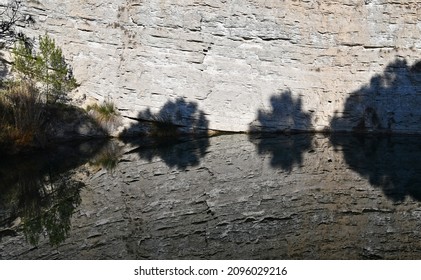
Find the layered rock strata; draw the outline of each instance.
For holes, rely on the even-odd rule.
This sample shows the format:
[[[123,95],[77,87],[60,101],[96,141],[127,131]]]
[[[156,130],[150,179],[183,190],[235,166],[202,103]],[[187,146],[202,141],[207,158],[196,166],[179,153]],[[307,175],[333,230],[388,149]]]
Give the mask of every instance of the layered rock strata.
[[[27,0],[24,12],[32,16],[36,23],[25,30],[33,37],[46,32],[56,39],[74,68],[74,73],[81,84],[74,98],[85,103],[109,100],[115,102],[126,122],[125,129],[136,125],[133,120],[145,118],[145,111],[175,123],[187,126],[202,117],[206,122],[193,123],[200,128],[234,131],[263,130],[339,130],[420,132],[421,78],[417,62],[421,55],[420,27],[421,6],[418,1],[375,0],[319,1],[267,1],[245,0],[235,1],[213,0],[142,1],[136,0],[64,0],[59,2],[51,0]],[[168,102],[176,103],[179,99],[192,107],[174,106],[162,111]]]

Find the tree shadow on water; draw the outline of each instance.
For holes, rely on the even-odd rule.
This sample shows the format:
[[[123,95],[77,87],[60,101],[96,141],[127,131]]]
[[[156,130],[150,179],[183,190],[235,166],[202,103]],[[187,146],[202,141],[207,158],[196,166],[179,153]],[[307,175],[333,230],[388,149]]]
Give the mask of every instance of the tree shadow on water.
[[[257,146],[258,154],[263,155],[268,154],[272,156],[271,163],[271,167],[280,168],[287,171],[291,171],[294,165],[299,166],[303,164],[303,154],[312,149],[311,135],[303,133],[297,134],[297,132],[310,130],[312,126],[311,121],[311,114],[303,111],[301,98],[294,99],[290,90],[287,90],[278,95],[272,96],[270,100],[271,108],[269,111],[260,109],[257,114],[257,120],[251,123],[249,140]]]
[[[205,156],[209,143],[209,139],[207,135],[208,129],[208,122],[205,112],[199,109],[196,102],[186,101],[182,98],[167,101],[157,113],[152,113],[149,108],[139,113],[137,117],[138,122],[127,130],[125,134],[131,136],[124,139],[125,142],[131,143],[139,147],[134,152],[138,153],[141,158],[152,161],[155,156],[161,158],[166,165],[171,168],[185,169],[191,166],[195,166],[199,164],[201,158]],[[142,138],[132,136],[138,131],[143,132]]]
[[[342,114],[336,111],[331,123],[332,132],[343,131],[358,132],[353,134],[331,134],[331,141],[337,150],[342,150],[346,163],[354,170],[368,179],[371,185],[381,188],[388,197],[395,201],[402,201],[407,195],[417,200],[421,200],[421,137],[392,135],[396,132],[409,132],[420,131],[421,119],[421,62],[414,63],[411,67],[405,59],[396,59],[385,67],[384,72],[371,78],[370,83],[351,93],[345,102]]]

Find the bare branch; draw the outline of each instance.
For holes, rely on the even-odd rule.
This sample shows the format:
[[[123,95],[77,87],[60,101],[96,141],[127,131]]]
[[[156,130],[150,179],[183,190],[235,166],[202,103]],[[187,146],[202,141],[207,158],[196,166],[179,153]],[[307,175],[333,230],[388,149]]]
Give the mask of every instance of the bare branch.
[[[12,43],[17,40],[28,41],[28,38],[22,33],[16,30],[16,26],[20,23],[28,24],[29,23],[33,23],[33,19],[29,15],[25,16],[21,13],[22,3],[20,0],[9,0],[7,4],[0,6],[0,48]]]

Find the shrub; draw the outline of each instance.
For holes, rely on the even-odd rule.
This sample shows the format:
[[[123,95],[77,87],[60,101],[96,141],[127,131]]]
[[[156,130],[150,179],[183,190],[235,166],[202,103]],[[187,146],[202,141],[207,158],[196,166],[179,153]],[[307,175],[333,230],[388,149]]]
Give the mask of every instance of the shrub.
[[[50,103],[54,103],[58,101],[64,102],[67,101],[67,94],[72,90],[78,86],[70,67],[66,62],[62,52],[61,48],[57,47],[54,40],[47,35],[39,36],[39,48],[38,52],[34,51],[31,46],[20,41],[16,44],[12,52],[14,56],[14,70],[18,72],[23,79],[30,79],[42,84],[42,91],[45,97],[46,102]]]
[[[12,52],[14,57],[13,67],[13,71],[17,72],[19,80],[11,81],[1,81],[0,96],[0,147],[8,152],[18,151],[29,146],[44,146],[46,135],[45,123],[49,117],[47,111],[54,107],[52,104],[57,104],[67,101],[67,94],[78,85],[73,75],[70,67],[66,62],[60,48],[56,46],[55,41],[46,35],[39,37],[39,51],[34,51],[31,45],[21,41],[17,42]]]
[[[11,83],[1,92],[0,99],[0,106],[2,110],[2,114],[0,116],[0,127],[1,131],[0,138],[0,142],[6,143],[6,146],[11,146],[18,147],[30,145],[36,141],[42,142],[42,127],[44,120],[44,107],[40,99],[40,94],[38,89],[31,82],[23,82],[19,83]]]
[[[119,114],[118,110],[114,103],[110,101],[104,101],[101,105],[96,104],[87,106],[87,110],[88,112],[92,112],[95,118],[100,122],[104,124],[109,124],[109,123],[114,121],[115,119]]]

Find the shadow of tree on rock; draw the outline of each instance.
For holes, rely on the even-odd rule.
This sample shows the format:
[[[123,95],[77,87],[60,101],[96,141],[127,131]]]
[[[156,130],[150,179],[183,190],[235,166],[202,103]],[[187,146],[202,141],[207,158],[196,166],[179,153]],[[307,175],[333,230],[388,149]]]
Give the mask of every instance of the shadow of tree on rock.
[[[375,75],[370,81],[369,85],[364,86],[350,94],[346,101],[343,109],[341,113],[335,112],[331,122],[331,131],[377,132],[408,132],[416,130],[420,131],[421,110],[419,110],[421,103],[421,62],[416,63],[410,67],[405,59],[397,59],[387,65],[384,71],[381,75]]]
[[[257,112],[257,120],[252,123],[249,128],[250,132],[249,140],[257,146],[257,150],[260,155],[268,154],[272,157],[271,162],[271,166],[275,168],[281,168],[287,171],[291,171],[294,165],[299,166],[303,164],[303,154],[311,149],[312,145],[311,139],[311,135],[307,134],[297,134],[293,132],[306,131],[312,129],[311,117],[311,113],[307,113],[303,111],[302,102],[301,98],[294,98],[290,90],[285,90],[281,94],[272,96],[270,100],[271,108],[269,111],[261,109]],[[281,134],[276,136],[275,132]],[[287,135],[292,132],[292,135]]]
[[[208,129],[208,121],[205,113],[201,110],[199,110],[197,103],[192,101],[188,102],[180,97],[176,99],[167,101],[159,111],[155,113],[148,108],[146,110],[139,112],[136,118],[138,122],[127,129],[123,134],[123,136],[131,136],[139,134],[147,134],[151,136],[176,136],[180,134],[195,134],[206,133]]]
[[[197,102],[188,102],[181,98],[176,99],[167,101],[157,113],[153,113],[149,108],[139,113],[137,117],[137,123],[126,130],[124,134],[131,137],[125,137],[123,141],[139,146],[135,151],[142,158],[152,162],[154,157],[158,157],[162,159],[168,167],[181,169],[185,169],[190,166],[195,166],[199,164],[201,158],[205,156],[209,143],[209,139],[207,135],[208,129],[208,121],[204,112],[198,108]],[[132,136],[139,133],[144,136],[140,139]]]
[[[407,195],[416,200],[421,201],[421,137],[417,136],[393,135],[369,135],[357,134],[353,135],[341,134],[332,134],[330,139],[336,149],[342,150],[346,162],[350,168],[367,179],[372,186],[382,189],[386,196],[393,201],[403,201]]]
[[[311,117],[311,113],[305,113],[303,110],[301,98],[294,98],[290,90],[286,90],[279,94],[272,96],[270,100],[271,106],[270,110],[259,109],[257,113],[257,120],[251,123],[249,130],[252,132],[284,132],[303,131],[307,131],[312,128]]]

